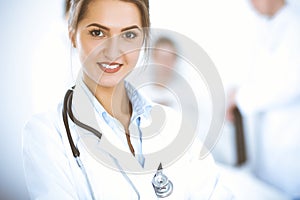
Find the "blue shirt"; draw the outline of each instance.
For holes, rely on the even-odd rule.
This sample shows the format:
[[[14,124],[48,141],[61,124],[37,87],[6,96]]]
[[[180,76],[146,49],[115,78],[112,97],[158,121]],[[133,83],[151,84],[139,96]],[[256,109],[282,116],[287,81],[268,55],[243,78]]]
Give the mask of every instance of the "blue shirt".
[[[140,128],[142,122],[146,124],[150,123],[151,119],[150,114],[153,104],[140,94],[130,83],[125,81],[125,88],[129,99],[132,105],[132,113],[129,127],[132,128],[131,124],[134,124],[138,129],[139,137],[130,137],[137,158],[142,167],[143,166],[145,159],[143,155],[142,148],[142,132]],[[124,145],[128,146],[127,139],[125,134],[125,130],[123,126],[120,121],[110,115],[103,107],[85,84],[80,78],[79,85],[84,91],[96,111],[113,131],[118,137]]]

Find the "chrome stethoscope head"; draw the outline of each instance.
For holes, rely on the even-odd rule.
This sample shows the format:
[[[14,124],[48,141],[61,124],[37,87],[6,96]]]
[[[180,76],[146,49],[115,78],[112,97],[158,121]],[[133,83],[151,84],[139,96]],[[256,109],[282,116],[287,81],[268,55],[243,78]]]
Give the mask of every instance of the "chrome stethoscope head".
[[[171,181],[169,180],[167,176],[163,174],[162,170],[163,170],[162,166],[161,162],[157,170],[157,171],[152,180],[152,184],[154,189],[157,196],[157,197],[162,198],[168,197],[173,191],[173,185]]]

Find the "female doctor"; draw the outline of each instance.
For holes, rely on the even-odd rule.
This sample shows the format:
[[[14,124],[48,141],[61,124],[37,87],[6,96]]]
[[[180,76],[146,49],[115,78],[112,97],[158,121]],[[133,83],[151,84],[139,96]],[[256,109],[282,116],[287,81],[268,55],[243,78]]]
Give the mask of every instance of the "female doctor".
[[[173,153],[174,148],[164,153],[164,149],[177,139],[172,135],[176,129],[178,117],[171,109],[150,103],[138,93],[132,85],[123,79],[135,68],[140,56],[140,49],[148,43],[150,21],[148,0],[73,0],[71,6],[69,21],[69,35],[73,46],[78,52],[82,66],[80,74],[75,86],[67,92],[64,101],[55,111],[34,116],[26,125],[23,132],[23,142],[24,164],[27,186],[32,199],[129,199],[232,199],[220,184],[216,167],[210,155],[200,161],[198,154],[202,146],[193,140],[181,153]],[[151,135],[152,129],[144,128],[146,124],[157,118],[165,121],[163,127],[158,134]]]

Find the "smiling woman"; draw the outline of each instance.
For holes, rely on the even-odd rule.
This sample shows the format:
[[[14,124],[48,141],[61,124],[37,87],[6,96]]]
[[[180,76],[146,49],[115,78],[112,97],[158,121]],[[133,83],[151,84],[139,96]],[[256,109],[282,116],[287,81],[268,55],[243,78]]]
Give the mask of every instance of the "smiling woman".
[[[81,65],[81,69],[75,86],[67,92],[63,104],[59,104],[57,110],[35,116],[27,123],[23,132],[24,165],[28,189],[32,199],[156,199],[169,196],[173,199],[230,199],[231,195],[220,185],[217,171],[212,158],[209,154],[205,159],[199,160],[198,155],[203,146],[197,141],[191,140],[185,147],[186,151],[180,152],[171,160],[159,151],[173,140],[181,125],[180,118],[176,112],[170,108],[152,103],[142,96],[126,78],[135,68],[139,63],[140,56],[147,49],[150,25],[148,0],[72,0],[69,19],[69,36],[74,48],[78,53]],[[150,120],[164,122],[161,128],[150,135],[146,126]],[[178,173],[184,169],[185,174]],[[155,111],[159,111],[159,115],[155,115]]]
[[[86,6],[87,12],[81,12],[77,20],[71,18],[69,27],[71,40],[73,44],[78,50],[81,62],[83,65],[83,79],[90,90],[94,93],[96,97],[111,115],[120,117],[120,120],[124,127],[128,127],[130,117],[130,113],[124,114],[121,110],[120,105],[111,105],[112,99],[107,97],[113,97],[112,93],[115,92],[115,98],[119,98],[126,97],[123,80],[133,69],[136,65],[141,48],[143,44],[143,33],[142,28],[148,24],[142,24],[141,15],[139,9],[135,4],[121,1],[92,1],[88,6],[82,5],[83,10]],[[72,20],[77,21],[78,23],[75,27]],[[112,15],[112,10],[117,13]],[[123,104],[122,107],[130,107]],[[126,103],[129,104],[129,100],[127,100]],[[114,114],[112,109],[114,107]]]

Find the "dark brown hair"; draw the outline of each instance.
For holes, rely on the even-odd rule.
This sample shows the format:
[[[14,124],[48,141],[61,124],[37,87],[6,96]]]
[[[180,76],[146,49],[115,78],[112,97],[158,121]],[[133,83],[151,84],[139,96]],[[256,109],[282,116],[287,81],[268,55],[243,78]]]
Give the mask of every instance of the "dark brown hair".
[[[75,33],[79,22],[85,17],[88,7],[91,2],[96,0],[71,0],[70,11],[68,24],[69,32],[71,32]],[[142,27],[145,28],[144,35],[145,38],[148,38],[149,34],[150,21],[149,12],[149,0],[118,0],[121,1],[135,4],[138,8],[140,12],[141,15]]]

